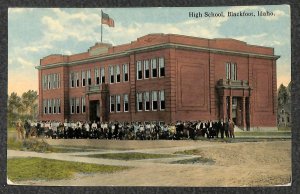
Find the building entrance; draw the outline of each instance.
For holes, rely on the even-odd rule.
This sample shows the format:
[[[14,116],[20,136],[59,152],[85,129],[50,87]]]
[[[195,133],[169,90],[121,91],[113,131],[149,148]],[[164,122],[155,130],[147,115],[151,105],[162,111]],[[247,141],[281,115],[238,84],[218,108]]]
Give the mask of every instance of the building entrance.
[[[100,121],[100,101],[98,100],[93,100],[89,102],[89,117],[91,118],[89,118],[91,122],[96,121],[96,122]]]
[[[231,119],[235,124],[236,125],[241,128],[247,130],[250,128],[250,112],[249,99],[250,98],[246,97],[228,96],[224,99],[226,99],[226,111],[224,117],[227,121],[227,119]]]

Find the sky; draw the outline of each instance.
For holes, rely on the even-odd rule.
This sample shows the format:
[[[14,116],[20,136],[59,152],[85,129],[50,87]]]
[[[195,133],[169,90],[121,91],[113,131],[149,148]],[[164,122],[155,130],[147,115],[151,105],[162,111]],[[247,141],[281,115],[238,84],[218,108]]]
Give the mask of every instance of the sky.
[[[271,47],[275,48],[275,54],[281,56],[277,61],[277,87],[281,84],[287,85],[290,81],[291,77],[291,45],[290,22],[290,9],[288,5],[275,5],[273,6],[215,7],[153,8],[38,8],[8,8],[8,93],[16,92],[20,95],[30,89],[38,90],[38,71],[34,68],[39,65],[40,59],[51,54],[63,54],[68,55],[85,52],[97,42],[101,41],[101,10],[109,15],[115,21],[115,27],[111,28],[103,24],[103,42],[110,43],[114,45],[125,44],[135,40],[139,37],[152,33],[178,34],[206,38],[231,38],[247,42],[249,44]],[[228,11],[239,12],[252,12],[257,16],[231,17],[227,17]],[[218,13],[223,12],[225,17],[204,17],[205,12],[212,13]],[[257,11],[272,12],[274,16],[258,16]],[[202,13],[202,18],[189,17],[189,12]]]

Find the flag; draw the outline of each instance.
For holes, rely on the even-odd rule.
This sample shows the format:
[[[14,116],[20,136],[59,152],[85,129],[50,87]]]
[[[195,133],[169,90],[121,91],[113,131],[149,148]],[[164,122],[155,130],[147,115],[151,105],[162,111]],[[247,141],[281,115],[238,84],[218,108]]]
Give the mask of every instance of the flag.
[[[105,13],[102,11],[101,10],[101,14],[102,18],[101,16],[101,22],[102,24],[106,24],[110,27],[114,27],[114,20],[113,19],[109,17],[109,15]]]

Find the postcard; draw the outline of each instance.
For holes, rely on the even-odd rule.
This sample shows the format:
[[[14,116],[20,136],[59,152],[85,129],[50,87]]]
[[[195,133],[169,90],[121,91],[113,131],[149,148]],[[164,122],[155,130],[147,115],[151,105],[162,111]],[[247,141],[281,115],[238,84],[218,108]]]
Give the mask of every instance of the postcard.
[[[8,95],[7,184],[14,185],[71,186],[115,186],[222,187],[259,187],[291,184],[291,42],[290,5],[266,5],[261,6],[193,7],[109,8],[8,8]]]

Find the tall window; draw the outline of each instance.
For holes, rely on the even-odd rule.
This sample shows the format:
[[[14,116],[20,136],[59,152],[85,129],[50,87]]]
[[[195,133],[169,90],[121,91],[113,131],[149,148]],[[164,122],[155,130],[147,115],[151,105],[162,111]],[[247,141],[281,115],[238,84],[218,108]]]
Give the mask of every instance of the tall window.
[[[157,76],[157,60],[158,59],[155,58],[151,59],[151,68],[152,70],[151,73],[152,71],[151,76],[152,78],[156,78]]]
[[[123,102],[124,104],[124,108],[123,106],[124,112],[128,112],[129,108],[128,98],[128,94],[126,94],[125,93]]]
[[[58,113],[57,112],[56,105],[56,99],[52,99],[53,113],[54,114]]]
[[[70,110],[71,114],[74,114],[75,112],[75,98],[71,98],[70,101]]]
[[[123,82],[125,82],[129,80],[128,68],[128,64],[123,64]]]
[[[60,99],[57,99],[57,104],[56,102],[57,108],[57,113],[61,113],[61,110]]]
[[[226,63],[226,79],[237,80],[237,64],[235,63]]]
[[[144,92],[144,105],[145,111],[149,111],[150,109],[150,97],[149,92]]]
[[[44,114],[47,114],[47,100],[45,98],[43,101]]]
[[[101,83],[103,83],[104,85],[105,81],[105,69],[103,66],[100,71],[101,71]]]
[[[47,90],[47,75],[43,75],[43,89],[46,90]]]
[[[80,113],[80,109],[79,98],[76,98],[76,113],[79,114]]]
[[[143,76],[142,69],[142,62],[141,61],[137,61],[137,80],[141,80]]]
[[[53,89],[57,88],[57,74],[53,74]]]
[[[91,80],[91,70],[87,70],[87,76],[88,86],[92,85]]]
[[[100,73],[98,68],[95,68],[95,84],[98,85],[100,84]]]
[[[159,92],[160,104],[160,110],[165,110],[165,95],[164,90],[162,90]]]
[[[116,112],[120,112],[121,110],[121,96],[120,95],[116,95]]]
[[[82,71],[81,79],[82,81],[82,87],[85,87],[86,85],[86,72],[84,71]]]
[[[162,58],[159,58],[159,77],[161,77],[165,76],[165,69],[164,58],[160,57]]]
[[[75,87],[75,75],[73,71],[71,74],[70,72],[70,86],[71,88]]]
[[[52,112],[52,103],[51,99],[48,99],[48,114],[51,114]]]
[[[60,88],[60,74],[61,73],[57,74],[57,75],[58,80],[57,78],[58,86],[57,88]]]
[[[110,112],[114,112],[115,110],[115,97],[114,96],[110,96]]]
[[[144,60],[144,78],[147,79],[150,77],[150,71],[149,64],[149,60]]]
[[[48,74],[48,80],[47,78],[48,84],[48,89],[51,89],[51,74]]]
[[[118,65],[115,66],[116,70],[115,69],[116,73],[116,83],[119,83],[121,79],[119,78],[121,78],[120,75],[120,66]]]
[[[137,99],[137,111],[142,111],[143,109],[143,104],[142,93],[137,93],[137,97],[136,95]]]
[[[157,110],[158,104],[158,100],[157,91],[152,91],[152,110],[155,111]]]
[[[82,97],[81,100],[81,104],[82,108],[81,106],[82,113],[85,113],[86,112],[85,108],[86,110],[86,103],[85,105],[86,101],[85,103],[85,97]]]
[[[79,87],[80,85],[80,80],[79,82],[80,77],[79,79],[79,73],[77,71],[75,75],[76,83],[76,87]]]
[[[110,83],[114,83],[114,68],[115,67],[111,66],[109,68],[110,79]]]

